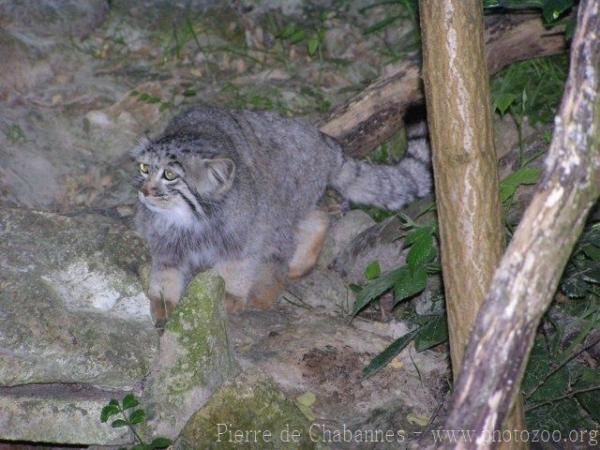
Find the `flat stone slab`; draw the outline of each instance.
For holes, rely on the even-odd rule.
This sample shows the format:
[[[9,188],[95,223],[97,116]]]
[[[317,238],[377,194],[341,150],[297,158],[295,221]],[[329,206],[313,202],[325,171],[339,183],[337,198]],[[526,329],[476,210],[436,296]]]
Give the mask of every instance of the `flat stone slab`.
[[[140,266],[147,261],[144,245],[125,225],[100,215],[81,215],[73,217],[28,210],[0,209],[0,439],[39,442],[55,442],[89,445],[116,445],[130,443],[131,437],[125,429],[114,429],[100,421],[100,410],[112,398],[121,398],[129,391],[139,391],[142,381],[148,374],[158,347],[158,335],[151,320],[148,301],[137,276]]]
[[[132,442],[132,437],[126,428],[113,428],[107,423],[101,423],[100,418],[101,409],[113,397],[121,397],[125,394],[110,393],[87,387],[74,385],[31,385],[8,389],[0,387],[0,433],[3,440],[68,443],[83,445],[124,445]]]

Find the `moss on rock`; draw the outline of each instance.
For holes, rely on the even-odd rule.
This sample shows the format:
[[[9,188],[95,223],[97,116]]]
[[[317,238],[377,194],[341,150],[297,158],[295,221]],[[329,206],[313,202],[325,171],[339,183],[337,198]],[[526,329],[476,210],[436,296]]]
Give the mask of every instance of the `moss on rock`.
[[[172,437],[176,436],[190,416],[207,401],[211,394],[239,371],[238,366],[233,356],[227,333],[227,319],[223,304],[224,284],[221,278],[210,272],[206,272],[197,276],[190,284],[185,295],[168,321],[160,343],[159,356],[155,362],[148,391],[155,433]]]
[[[254,372],[243,374],[214,394],[206,405],[191,417],[173,448],[180,450],[207,449],[271,449],[284,450],[313,449],[318,448],[318,444],[312,440],[309,433],[310,423],[292,401],[288,400],[271,379]]]

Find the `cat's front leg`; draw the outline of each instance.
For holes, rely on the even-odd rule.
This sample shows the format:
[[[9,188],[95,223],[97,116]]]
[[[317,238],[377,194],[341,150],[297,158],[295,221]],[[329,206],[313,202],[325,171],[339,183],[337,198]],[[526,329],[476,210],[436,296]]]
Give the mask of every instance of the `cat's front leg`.
[[[151,303],[151,312],[156,328],[163,328],[169,315],[172,313],[184,292],[186,275],[185,271],[180,268],[172,267],[156,266],[152,268],[150,276],[148,293]]]

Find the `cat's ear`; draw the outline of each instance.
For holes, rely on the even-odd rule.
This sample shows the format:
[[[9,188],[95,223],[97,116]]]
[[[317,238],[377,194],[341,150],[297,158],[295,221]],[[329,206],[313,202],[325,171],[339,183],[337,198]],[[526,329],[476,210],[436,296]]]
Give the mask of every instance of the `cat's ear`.
[[[232,187],[235,177],[236,168],[235,164],[231,159],[225,158],[216,158],[214,159],[203,159],[194,161],[192,165],[192,172],[195,179],[194,184],[198,193],[201,194],[220,195],[226,192]]]
[[[211,178],[212,183],[215,187],[217,193],[223,193],[229,190],[233,184],[236,168],[235,164],[231,159],[225,158],[209,160],[207,165],[209,177]]]

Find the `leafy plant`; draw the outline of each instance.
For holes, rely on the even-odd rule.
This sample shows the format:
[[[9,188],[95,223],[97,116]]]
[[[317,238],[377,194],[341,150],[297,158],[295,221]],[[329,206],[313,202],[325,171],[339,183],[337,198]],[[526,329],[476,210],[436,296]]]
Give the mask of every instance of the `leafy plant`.
[[[574,0],[483,0],[483,6],[488,11],[507,10],[505,11],[516,10],[541,10],[544,19],[546,23],[550,24],[557,21],[574,6]]]
[[[428,264],[433,261],[437,253],[435,249],[433,235],[435,229],[432,225],[420,226],[405,216],[410,222],[406,225],[410,230],[405,238],[405,245],[410,248],[406,258],[407,264],[386,274],[375,277],[358,291],[356,300],[354,304],[352,315],[356,315],[370,303],[388,290],[393,289],[394,295],[394,306],[403,301],[423,291],[427,285],[428,271]],[[375,272],[372,268],[368,271]]]
[[[311,5],[311,7],[305,9],[305,15],[306,19],[303,23],[295,22],[288,23],[276,33],[275,37],[288,45],[304,45],[309,56],[318,56],[320,61],[322,61],[325,48],[326,21],[336,13],[327,10],[317,5]]]
[[[364,308],[387,291],[392,290],[394,295],[393,306],[422,292],[426,287],[429,274],[438,271],[438,267],[432,264],[437,256],[434,237],[436,230],[433,225],[418,225],[407,216],[403,216],[405,221],[405,226],[408,231],[404,238],[405,247],[410,247],[406,259],[406,264],[381,276],[379,264],[375,262],[370,263],[365,270],[365,278],[369,281],[363,286],[358,288],[357,295],[352,314],[356,315]],[[417,320],[422,321],[419,327],[396,340],[381,353],[375,357],[363,371],[365,377],[371,376],[387,364],[413,340],[418,351],[425,350],[445,341],[447,337],[447,329],[445,316],[440,315],[423,317]]]
[[[523,166],[500,181],[500,194],[502,203],[506,205],[514,195],[519,186],[536,184],[538,182],[541,171],[537,168],[530,168]]]
[[[536,339],[528,364],[522,386],[526,403],[527,421],[531,428],[550,429],[566,431],[594,426],[600,419],[600,411],[597,400],[600,387],[600,372],[578,362],[576,358],[590,348],[598,343],[599,338],[584,346],[583,343],[590,333],[600,322],[600,306],[590,309],[580,320],[584,326],[565,351],[561,351],[560,342],[564,333],[559,324],[554,324],[555,334],[553,342],[548,343],[546,335],[539,335]]]
[[[585,229],[580,239],[566,268],[559,287],[564,294],[571,298],[582,298],[588,296],[592,296],[596,298],[600,298],[600,222],[589,224]]]
[[[531,124],[541,123],[546,124],[552,123],[554,115],[562,97],[567,74],[568,60],[565,55],[559,55],[534,59],[513,64],[496,75],[491,84],[493,107],[501,116],[509,113],[516,119],[517,125],[521,125],[524,117],[528,117]]]
[[[127,413],[127,411],[139,406],[139,402],[133,394],[127,394],[120,403],[115,399],[111,399],[107,405],[103,407],[100,418],[102,423],[106,423],[111,417],[120,416],[120,417],[112,421],[111,426],[114,428],[128,427],[138,444],[129,450],[147,450],[162,449],[166,448],[173,443],[170,439],[163,437],[158,437],[154,439],[149,443],[144,442],[136,430],[136,426],[142,423],[146,420],[146,415],[144,410],[140,408]]]

